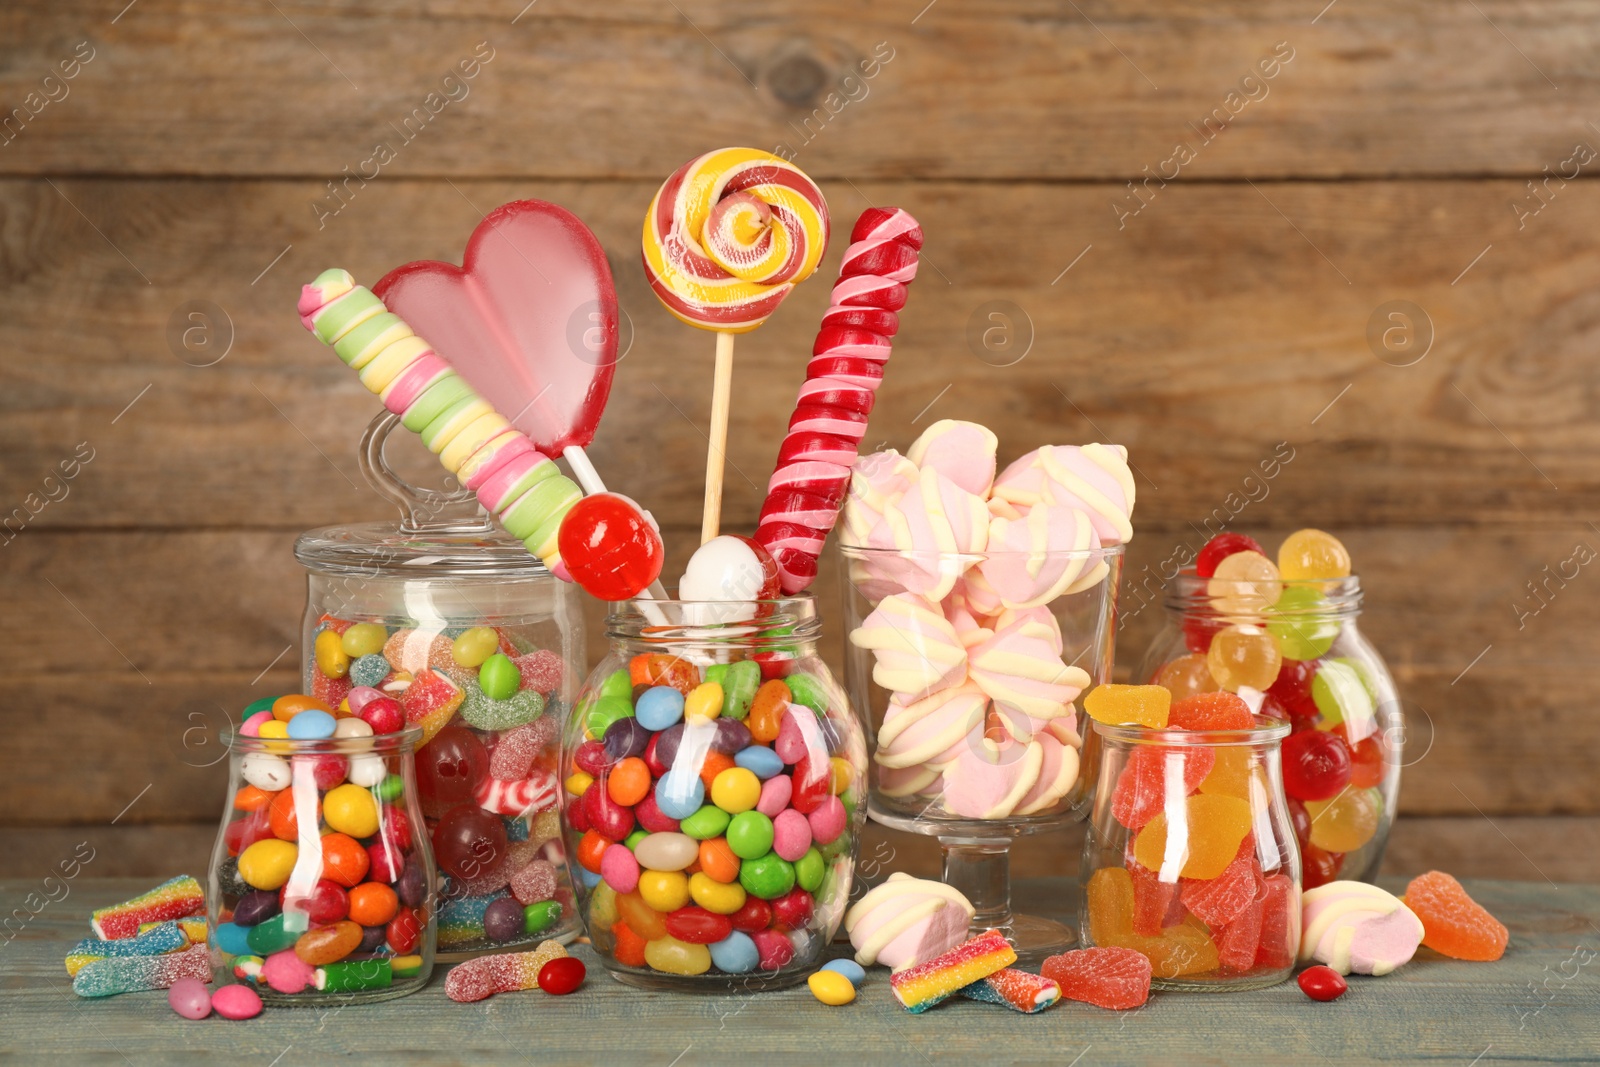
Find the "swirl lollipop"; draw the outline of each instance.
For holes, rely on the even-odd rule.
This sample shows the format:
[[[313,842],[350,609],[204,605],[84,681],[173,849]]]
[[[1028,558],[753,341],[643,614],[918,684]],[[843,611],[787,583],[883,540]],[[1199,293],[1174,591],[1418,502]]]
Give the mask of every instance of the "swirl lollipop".
[[[825,251],[829,235],[828,209],[820,190],[801,170],[777,156],[753,148],[725,148],[691,159],[671,175],[656,194],[644,219],[642,250],[647,280],[669,312],[690,325],[717,333],[717,341],[702,543],[718,534],[731,382],[734,335],[758,328],[797,284],[813,273]]]

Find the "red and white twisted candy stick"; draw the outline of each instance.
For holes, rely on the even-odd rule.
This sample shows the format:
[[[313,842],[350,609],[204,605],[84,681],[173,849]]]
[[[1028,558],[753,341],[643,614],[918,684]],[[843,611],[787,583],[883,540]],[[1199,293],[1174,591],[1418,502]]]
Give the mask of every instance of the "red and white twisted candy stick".
[[[915,219],[901,208],[870,208],[857,220],[818,335],[761,514],[755,537],[777,560],[783,591],[792,594],[805,589],[815,577],[818,557],[847,493],[850,474],[899,324],[897,313],[906,304],[908,283],[915,278],[923,235]]]

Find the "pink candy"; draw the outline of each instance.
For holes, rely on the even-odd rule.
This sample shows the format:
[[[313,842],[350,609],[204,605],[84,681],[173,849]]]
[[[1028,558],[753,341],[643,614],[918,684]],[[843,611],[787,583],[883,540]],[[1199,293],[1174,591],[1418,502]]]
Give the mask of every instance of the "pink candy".
[[[491,755],[490,774],[493,778],[509,781],[518,781],[528,776],[538,755],[555,740],[557,729],[553,716],[547,715],[501,735]],[[524,687],[528,685],[526,672],[524,672]]]
[[[792,795],[793,785],[789,775],[778,774],[763,783],[757,807],[758,811],[770,818],[775,818],[788,807]]]
[[[773,820],[773,851],[785,861],[797,862],[811,846],[813,835],[807,816],[791,808],[780,812]]]
[[[826,845],[831,843],[843,833],[847,824],[848,816],[843,804],[837,796],[828,796],[808,816],[808,825],[811,837],[818,845]]]
[[[303,961],[291,949],[274,953],[266,958],[261,969],[261,976],[272,989],[280,993],[295,994],[302,992],[315,980],[315,968]]]
[[[638,886],[640,875],[640,866],[631,849],[621,843],[613,843],[607,847],[602,855],[600,873],[605,882],[617,893],[630,893]]]
[[[235,984],[224,986],[213,993],[211,999],[211,1007],[221,1017],[232,1020],[240,1020],[252,1018],[260,1014],[263,1008],[262,1002],[258,994],[247,986]]]
[[[509,884],[512,894],[519,903],[525,906],[554,898],[557,886],[557,877],[555,867],[547,860],[533,860],[512,874]]]

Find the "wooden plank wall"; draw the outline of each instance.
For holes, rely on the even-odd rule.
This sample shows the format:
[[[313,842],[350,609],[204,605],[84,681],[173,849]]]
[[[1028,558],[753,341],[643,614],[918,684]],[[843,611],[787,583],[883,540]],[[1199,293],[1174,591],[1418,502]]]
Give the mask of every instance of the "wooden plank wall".
[[[455,257],[476,219],[505,199],[545,197],[578,212],[606,244],[633,334],[593,456],[615,487],[643,499],[666,526],[677,568],[698,524],[711,343],[658,308],[638,270],[638,221],[657,183],[686,157],[725,143],[784,149],[821,181],[842,228],[869,204],[901,204],[923,221],[927,252],[870,437],[903,448],[931,419],[965,416],[997,427],[1006,460],[1040,443],[1113,439],[1131,447],[1140,492],[1128,583],[1154,591],[1161,563],[1219,516],[1272,542],[1300,524],[1334,529],[1350,545],[1368,590],[1366,629],[1390,658],[1417,724],[1392,863],[1504,877],[1590,878],[1600,806],[1589,755],[1600,736],[1591,708],[1599,579],[1577,562],[1600,551],[1600,357],[1596,65],[1600,25],[1591,4],[1542,0],[1386,5],[1371,0],[886,2],[406,0],[254,3],[243,0],[18,0],[0,20],[0,510],[14,516],[0,543],[7,766],[0,773],[0,837],[26,865],[87,830],[122,843],[118,871],[156,874],[204,843],[220,797],[214,730],[249,695],[292,687],[303,585],[289,548],[300,529],[386,515],[358,477],[353,451],[374,401],[294,320],[298,284],[336,263],[369,282],[406,259]],[[828,285],[804,285],[766,327],[740,342],[727,503],[729,526],[751,526]],[[1128,665],[1154,633],[1161,610],[1130,589],[1121,646]],[[1012,329],[994,349],[973,340],[999,308]],[[1069,843],[1031,851],[1039,870],[1071,863]],[[394,152],[375,178],[349,180],[382,142]],[[1290,455],[1270,481],[1249,478],[1273,454]],[[832,278],[844,241],[836,241],[820,274]],[[837,589],[819,587],[836,620]]]

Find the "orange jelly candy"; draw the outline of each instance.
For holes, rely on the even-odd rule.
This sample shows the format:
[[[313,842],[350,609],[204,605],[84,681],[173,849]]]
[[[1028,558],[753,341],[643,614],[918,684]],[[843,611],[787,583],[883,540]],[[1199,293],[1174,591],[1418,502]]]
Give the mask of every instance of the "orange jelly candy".
[[[646,904],[638,891],[618,895],[616,899],[617,912],[620,919],[634,934],[646,941],[656,940],[666,936],[668,932],[663,915]]]
[[[1509,939],[1508,929],[1471,898],[1455,878],[1443,872],[1431,871],[1412,880],[1401,900],[1421,919],[1424,928],[1423,945],[1452,958],[1475,961],[1494,961],[1502,957]]]
[[[623,922],[618,921],[610,929],[615,942],[614,955],[616,961],[627,966],[642,967],[646,965],[645,948],[646,942]]]
[[[1216,750],[1216,761],[1211,771],[1200,783],[1199,790],[1203,793],[1229,796],[1245,800],[1249,799],[1249,783],[1252,772],[1250,750],[1246,747],[1219,746]]]
[[[1116,867],[1108,867],[1095,872],[1087,888],[1087,905],[1090,917],[1090,935],[1096,946],[1132,948],[1150,958],[1155,978],[1171,978],[1214,971],[1220,964],[1218,950],[1205,926],[1192,915],[1165,930],[1158,938],[1133,933],[1134,891],[1129,871]]]
[[[762,744],[769,744],[777,739],[783,718],[792,699],[792,694],[788,686],[780,680],[772,679],[763,683],[756,692],[746,722],[754,739]]]
[[[1171,858],[1182,861],[1181,877],[1194,879],[1210,879],[1220,876],[1234,858],[1251,825],[1251,808],[1248,802],[1232,796],[1202,793],[1187,797],[1185,804],[1185,833],[1182,841],[1174,837],[1170,844]],[[1169,814],[1162,810],[1139,833],[1134,846],[1135,860],[1150,870],[1158,872],[1169,853]]]
[[[312,966],[320,966],[343,959],[360,947],[363,935],[362,927],[356,923],[348,920],[342,920],[328,926],[312,929],[301,935],[294,945],[294,953],[304,962]]]
[[[332,708],[322,701],[312,696],[300,694],[291,694],[278,697],[271,708],[274,718],[280,721],[288,721],[301,712],[307,710],[320,710],[332,715]]]
[[[1189,696],[1174,703],[1171,707],[1167,725],[1171,728],[1196,731],[1227,730],[1247,730],[1254,727],[1254,717],[1245,701],[1235,693],[1220,691]]]

